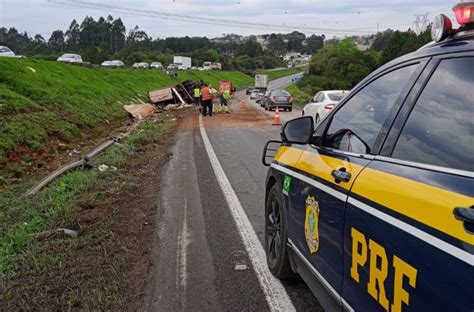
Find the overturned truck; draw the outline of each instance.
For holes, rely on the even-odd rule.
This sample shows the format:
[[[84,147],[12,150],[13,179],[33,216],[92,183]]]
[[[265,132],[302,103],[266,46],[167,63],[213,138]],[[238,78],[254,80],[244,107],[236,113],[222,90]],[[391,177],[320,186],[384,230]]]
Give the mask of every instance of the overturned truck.
[[[155,90],[149,92],[149,99],[150,103],[154,105],[158,105],[163,107],[170,104],[183,104],[181,105],[191,104],[194,102],[194,98],[192,97],[193,89],[197,84],[194,80],[186,80],[181,83],[176,85],[172,87]]]

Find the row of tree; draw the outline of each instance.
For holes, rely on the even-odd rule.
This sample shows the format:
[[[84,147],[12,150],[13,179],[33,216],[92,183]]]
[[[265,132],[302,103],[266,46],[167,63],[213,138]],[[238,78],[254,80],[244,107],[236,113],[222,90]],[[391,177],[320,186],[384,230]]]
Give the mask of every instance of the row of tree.
[[[137,26],[127,31],[121,18],[115,19],[110,15],[105,18],[101,17],[97,20],[88,16],[80,24],[74,19],[67,30],[54,30],[48,40],[40,35],[30,37],[26,32],[21,33],[15,28],[0,28],[0,45],[6,45],[17,53],[32,57],[52,59],[63,53],[80,53],[85,61],[97,63],[110,59],[122,59],[127,65],[139,61],[161,61],[167,64],[171,62],[172,55],[177,54],[193,57],[193,65],[200,65],[205,61],[221,62],[226,69],[254,70],[260,68],[271,68],[284,65],[280,56],[288,51],[314,53],[323,47],[325,37],[313,35],[307,38],[304,33],[294,32],[287,34],[272,34],[263,36],[268,48],[263,49],[254,35],[247,40],[238,41],[232,40],[211,40],[205,37],[172,37],[161,39],[154,39]]]

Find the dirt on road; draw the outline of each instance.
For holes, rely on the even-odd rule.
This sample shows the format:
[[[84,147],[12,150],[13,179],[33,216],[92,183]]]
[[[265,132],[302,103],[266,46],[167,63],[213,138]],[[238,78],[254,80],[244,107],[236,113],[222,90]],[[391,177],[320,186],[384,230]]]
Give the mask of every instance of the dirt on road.
[[[271,126],[272,120],[269,116],[248,103],[243,99],[239,97],[231,101],[230,109],[230,113],[228,114],[220,112],[212,116],[214,117],[208,117],[204,118],[204,123],[207,128],[249,128],[256,127],[260,128],[264,127]]]

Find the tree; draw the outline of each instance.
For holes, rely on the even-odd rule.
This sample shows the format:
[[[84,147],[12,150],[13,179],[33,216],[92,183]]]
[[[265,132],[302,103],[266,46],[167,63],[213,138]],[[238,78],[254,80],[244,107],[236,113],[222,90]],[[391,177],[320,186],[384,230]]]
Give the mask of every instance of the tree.
[[[125,45],[125,39],[126,29],[120,17],[112,22],[111,32],[112,40],[112,52],[116,53],[117,52],[122,49]]]
[[[74,18],[70,25],[68,30],[66,32],[66,38],[67,36],[66,45],[67,49],[71,52],[77,52],[79,48],[80,27],[76,20]]]
[[[144,42],[144,41],[149,42],[150,38],[148,36],[145,31],[140,30],[139,26],[137,25],[131,30],[130,30],[127,38],[127,42],[131,43]]]
[[[307,42],[306,51],[309,54],[313,54],[315,53],[324,47],[324,45],[325,35],[318,36],[316,35],[312,35],[305,41]]]
[[[64,32],[61,30],[55,30],[51,35],[49,39],[48,44],[51,49],[54,53],[60,53],[64,52],[65,44],[66,46]]]
[[[388,43],[390,42],[393,37],[394,33],[393,30],[389,29],[383,32],[378,32],[375,37],[374,41],[372,44],[371,49],[375,51],[383,51]]]
[[[299,52],[303,52],[303,42],[306,38],[305,34],[295,31],[287,35],[288,39],[287,45],[287,49],[288,51]]]

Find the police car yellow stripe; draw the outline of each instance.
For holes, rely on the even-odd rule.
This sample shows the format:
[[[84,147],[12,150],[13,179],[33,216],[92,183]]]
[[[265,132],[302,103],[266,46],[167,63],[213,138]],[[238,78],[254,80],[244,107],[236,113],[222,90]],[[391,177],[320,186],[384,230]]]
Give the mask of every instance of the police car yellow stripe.
[[[469,244],[474,245],[474,236],[465,232],[461,222],[455,219],[451,209],[445,208],[454,205],[468,207],[472,205],[472,198],[467,196],[381,171],[368,168],[364,172],[364,179],[357,182],[352,191],[356,194],[403,215]],[[280,163],[313,175],[336,185],[331,173],[335,168],[344,167],[355,177],[364,168],[360,165],[336,158],[305,151],[291,147],[282,147],[281,151],[276,155],[275,160]],[[351,183],[341,183],[337,186],[350,190]],[[422,199],[419,194],[423,194]]]
[[[338,169],[342,167],[346,168],[352,175],[355,178],[363,168],[363,166],[340,159],[328,156],[318,154],[306,151],[303,151],[297,164],[296,163],[293,167],[302,171],[321,178],[329,182],[334,183],[334,177],[330,174],[334,169]],[[348,182],[349,183],[342,182],[336,185],[349,191],[352,183],[352,181]]]
[[[474,265],[474,256],[468,252],[446,242],[436,237],[400,220],[385,213],[378,209],[374,208],[330,187],[320,183],[312,179],[289,168],[276,164],[272,164],[271,167],[279,171],[315,187],[329,194],[342,201],[346,201],[356,207],[390,224],[443,251],[471,265]]]
[[[299,160],[299,159],[303,152],[303,150],[285,146],[281,146],[274,158],[274,159],[283,164],[294,167],[296,166]]]
[[[469,234],[465,231],[461,222],[456,220],[452,212],[455,206],[468,207],[472,205],[473,199],[472,197],[460,194],[440,188],[412,180],[373,169],[367,168],[354,185],[352,192],[408,217],[420,222],[467,243],[474,245],[474,236]]]

